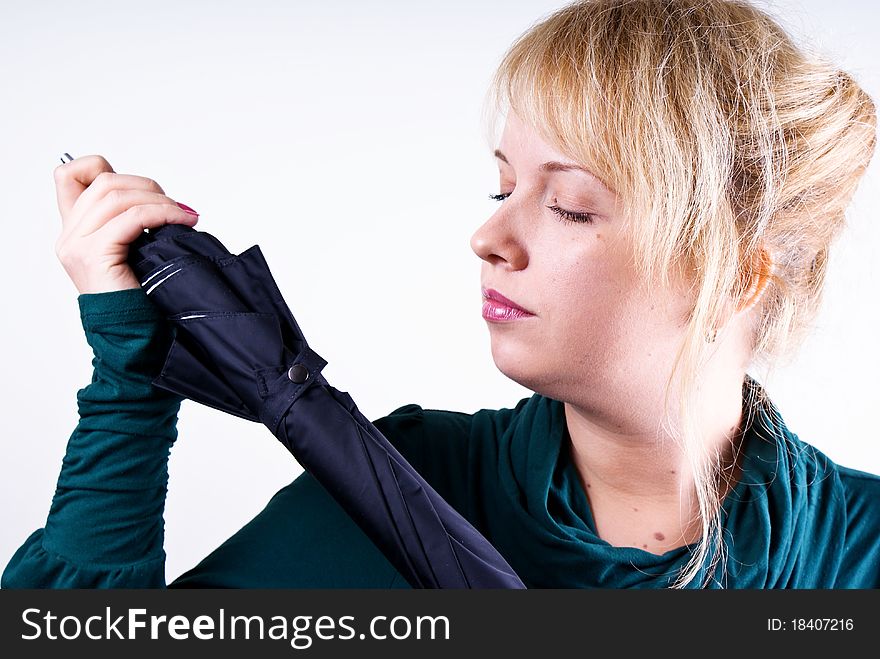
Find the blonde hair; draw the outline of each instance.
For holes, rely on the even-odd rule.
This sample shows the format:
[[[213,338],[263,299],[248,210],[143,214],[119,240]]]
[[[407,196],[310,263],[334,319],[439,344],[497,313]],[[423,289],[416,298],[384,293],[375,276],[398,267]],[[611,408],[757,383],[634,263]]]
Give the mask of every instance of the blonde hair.
[[[724,324],[725,301],[746,302],[758,273],[769,279],[754,313],[751,361],[769,364],[790,358],[802,343],[820,306],[830,246],[845,225],[844,213],[873,154],[876,140],[875,104],[852,77],[821,56],[796,45],[771,16],[744,0],[581,0],[554,12],[523,33],[506,52],[493,78],[484,108],[491,123],[509,107],[561,152],[590,169],[618,194],[622,220],[633,240],[634,262],[647,286],[659,276],[666,287],[670,270],[683,265],[693,274],[694,304],[666,386],[666,409],[677,372],[678,426],[668,430],[681,442],[694,473],[702,536],[671,588],[686,587],[711,557],[703,586],[708,584],[725,552],[721,534],[721,455],[708,452],[697,426],[700,373],[714,346],[705,337]]]

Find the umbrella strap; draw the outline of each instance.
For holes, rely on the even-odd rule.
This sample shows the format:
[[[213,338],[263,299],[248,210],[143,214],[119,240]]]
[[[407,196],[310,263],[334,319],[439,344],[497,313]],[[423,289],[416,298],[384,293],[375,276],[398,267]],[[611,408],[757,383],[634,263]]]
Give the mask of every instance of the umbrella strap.
[[[272,369],[277,375],[265,382],[266,386],[265,393],[261,391],[264,403],[259,413],[260,421],[266,425],[273,434],[277,436],[278,425],[295,401],[311,386],[318,383],[323,384],[328,384],[321,372],[328,362],[306,344],[302,350],[288,366]],[[292,370],[297,381],[302,379],[302,366],[309,372],[304,381],[296,382],[290,378]]]

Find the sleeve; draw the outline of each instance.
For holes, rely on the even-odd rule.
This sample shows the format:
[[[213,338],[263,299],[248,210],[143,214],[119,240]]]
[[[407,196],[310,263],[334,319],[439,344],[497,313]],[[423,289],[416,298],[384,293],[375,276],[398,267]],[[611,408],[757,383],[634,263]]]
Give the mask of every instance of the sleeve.
[[[92,383],[76,392],[80,420],[69,439],[45,526],[33,532],[17,550],[2,573],[2,588],[122,588],[165,587],[164,509],[167,486],[167,465],[170,449],[177,436],[177,415],[182,398],[150,383],[162,368],[172,333],[141,288],[116,291],[79,295],[78,300],[83,328],[94,354]]]
[[[846,489],[847,517],[847,526],[845,532],[845,549],[835,588],[843,588],[876,589],[880,588],[880,504],[880,476],[851,468],[838,466],[841,480]]]
[[[472,459],[470,438],[473,415],[465,412],[426,408],[416,404],[407,404],[372,422],[380,431],[440,495],[461,514],[468,519],[471,502],[470,473]]]
[[[169,584],[169,588],[409,588],[409,584],[363,531],[320,483],[309,472],[303,472],[289,485],[279,491],[259,514],[194,567]],[[461,483],[469,415],[453,412],[426,410],[415,404],[408,404],[372,422],[433,487],[438,482],[446,495],[462,501],[466,490]]]
[[[276,493],[261,512],[195,566],[172,581],[168,588],[409,588],[407,583],[382,553],[316,479],[307,472],[302,472],[293,482]]]

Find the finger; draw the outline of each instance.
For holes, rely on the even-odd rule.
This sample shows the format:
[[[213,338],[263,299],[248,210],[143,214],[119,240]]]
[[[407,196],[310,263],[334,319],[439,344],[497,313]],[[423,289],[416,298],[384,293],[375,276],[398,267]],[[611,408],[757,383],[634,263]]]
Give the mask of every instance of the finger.
[[[101,242],[108,241],[113,244],[130,244],[142,234],[145,229],[151,229],[160,227],[166,224],[184,224],[192,227],[199,219],[185,212],[174,204],[145,204],[131,207],[93,233],[95,237],[101,235]]]
[[[120,174],[113,172],[101,172],[75,202],[71,211],[71,218],[74,223],[79,222],[88,210],[109,194],[128,189],[144,190],[164,195],[164,191],[158,183],[150,178],[134,175]],[[116,214],[125,209],[120,209]]]
[[[169,211],[177,218],[187,213],[177,205],[176,201],[163,194],[147,190],[113,188],[105,195],[89,207],[87,212],[72,229],[72,233],[81,237],[86,236],[96,231],[116,217],[133,207],[143,205],[151,206],[160,205],[170,205]],[[91,189],[82,194],[89,194]]]
[[[110,163],[100,155],[88,155],[80,157],[56,167],[53,173],[55,182],[57,203],[64,224],[69,217],[74,204],[80,196],[101,172],[113,172]]]

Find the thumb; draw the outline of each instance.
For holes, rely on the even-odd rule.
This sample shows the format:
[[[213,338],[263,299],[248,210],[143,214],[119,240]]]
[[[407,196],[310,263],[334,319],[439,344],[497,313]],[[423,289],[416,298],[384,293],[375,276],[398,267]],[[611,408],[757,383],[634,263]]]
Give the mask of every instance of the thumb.
[[[86,155],[57,166],[54,171],[57,202],[62,221],[66,222],[76,201],[85,189],[103,172],[115,173],[109,162],[100,155]]]

